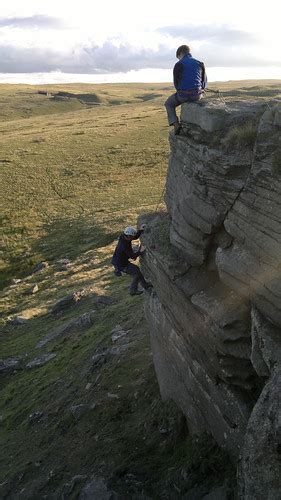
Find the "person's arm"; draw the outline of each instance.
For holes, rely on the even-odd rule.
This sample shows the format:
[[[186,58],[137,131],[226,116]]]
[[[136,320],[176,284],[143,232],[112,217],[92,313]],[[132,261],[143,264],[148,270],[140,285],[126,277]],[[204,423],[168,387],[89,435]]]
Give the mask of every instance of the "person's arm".
[[[144,232],[144,229],[139,229],[134,237],[133,239],[132,237],[132,240],[136,240],[139,239],[140,235]]]
[[[134,238],[132,239],[134,240],[139,239],[139,238],[144,231],[146,230],[147,226],[147,224],[142,224],[138,230]]]
[[[173,75],[174,87],[175,87],[177,91],[178,89],[182,75],[183,70],[183,66],[181,62],[179,60],[175,65],[173,71]]]
[[[132,248],[131,243],[129,244],[124,244],[123,242],[122,249],[122,250],[126,255],[129,259],[133,259],[134,260],[140,255],[140,251],[134,252]]]
[[[202,69],[201,78],[201,83],[202,89],[205,89],[207,86],[207,77],[204,63],[202,61],[201,64],[201,71]]]

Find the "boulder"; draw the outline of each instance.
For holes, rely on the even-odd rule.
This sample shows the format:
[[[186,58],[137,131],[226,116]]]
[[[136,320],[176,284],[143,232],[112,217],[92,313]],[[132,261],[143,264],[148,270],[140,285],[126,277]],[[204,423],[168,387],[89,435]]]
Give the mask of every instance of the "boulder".
[[[66,296],[55,303],[51,311],[52,314],[56,315],[65,311],[77,305],[77,304],[85,295],[85,290],[79,290],[81,291],[74,292]]]
[[[108,489],[105,481],[101,478],[97,478],[93,477],[91,481],[86,484],[82,490],[79,496],[79,500],[117,500],[122,498],[113,491]]]
[[[34,267],[33,272],[34,273],[36,273],[45,269],[49,267],[49,263],[47,261],[43,261],[39,263]]]
[[[231,126],[233,127],[242,124],[246,121],[258,117],[264,108],[264,104],[256,101],[245,101],[242,108],[240,102],[227,102],[217,101],[213,102],[208,100],[203,99],[197,103],[186,103],[181,106],[181,123],[199,127],[201,131],[204,131],[208,133],[213,133],[217,131],[222,131]]]
[[[113,305],[117,303],[116,299],[114,299],[111,297],[104,295],[91,294],[91,300],[92,300],[94,304],[97,309],[102,309],[109,306]]]
[[[17,316],[13,318],[8,318],[7,324],[14,326],[22,326],[27,324],[28,323],[28,319],[21,316]]]
[[[34,284],[27,292],[28,295],[32,295],[36,294],[39,290],[38,284]]]
[[[36,358],[30,362],[26,365],[26,368],[30,369],[32,368],[36,368],[44,365],[52,359],[56,357],[56,354],[54,353],[46,353]]]
[[[112,342],[115,342],[120,340],[127,336],[128,332],[129,331],[124,330],[120,325],[116,325],[116,326],[110,333]]]
[[[70,409],[70,410],[76,421],[80,420],[83,416],[85,413],[89,411],[90,407],[88,404],[79,404],[77,405],[72,405]]]
[[[20,364],[21,363],[23,358],[22,356],[19,356],[14,358],[0,359],[0,374],[12,371],[18,368],[19,368]]]
[[[72,333],[82,331],[87,329],[91,327],[94,322],[96,312],[94,310],[83,314],[77,318],[75,318],[65,324],[59,326],[46,335],[37,343],[36,348],[41,348],[47,344],[47,343],[56,339]]]
[[[62,259],[60,259],[56,262],[56,266],[58,271],[67,271],[71,268],[71,264],[72,264],[70,260],[66,258]]]
[[[64,484],[62,488],[62,491],[56,492],[56,498],[60,498],[61,500],[65,500],[69,499],[76,485],[87,479],[87,475],[76,475],[72,477],[70,481]]]
[[[43,416],[43,412],[38,410],[29,415],[28,420],[30,424],[33,424],[39,421]]]
[[[97,353],[92,356],[92,365],[94,369],[98,368],[107,362],[109,353],[109,349],[107,349],[105,350]]]

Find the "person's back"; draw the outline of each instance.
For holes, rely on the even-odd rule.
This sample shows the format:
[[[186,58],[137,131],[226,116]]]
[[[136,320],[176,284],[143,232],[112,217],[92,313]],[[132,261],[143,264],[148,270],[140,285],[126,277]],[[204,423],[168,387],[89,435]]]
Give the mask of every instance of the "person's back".
[[[125,235],[121,234],[120,236],[116,247],[112,258],[112,263],[116,268],[121,269],[127,266],[129,261],[129,259],[131,259],[135,260],[140,253],[138,251],[137,253],[133,252],[132,247],[131,240],[126,239]]]
[[[193,90],[199,93],[203,93],[202,82],[202,77],[203,63],[202,63],[191,56],[191,54],[186,54],[181,60],[176,63],[174,71],[174,82],[176,90],[180,93],[182,91],[189,90]]]
[[[142,293],[142,291],[137,289],[139,282],[145,290],[150,289],[152,285],[146,281],[139,268],[139,267],[129,262],[129,259],[136,260],[137,257],[143,255],[145,251],[141,249],[141,246],[135,253],[132,247],[132,241],[138,239],[145,229],[145,225],[141,225],[141,229],[137,230],[131,226],[126,227],[120,236],[112,258],[112,263],[115,269],[115,276],[121,276],[123,272],[132,276],[132,282],[130,288],[130,295],[138,295]]]
[[[175,134],[179,134],[181,127],[176,112],[176,107],[186,102],[195,102],[200,100],[207,85],[207,78],[204,63],[192,57],[190,49],[187,45],[182,45],[177,49],[176,56],[178,60],[173,69],[173,77],[176,93],[170,96],[165,103],[169,125],[174,125]]]

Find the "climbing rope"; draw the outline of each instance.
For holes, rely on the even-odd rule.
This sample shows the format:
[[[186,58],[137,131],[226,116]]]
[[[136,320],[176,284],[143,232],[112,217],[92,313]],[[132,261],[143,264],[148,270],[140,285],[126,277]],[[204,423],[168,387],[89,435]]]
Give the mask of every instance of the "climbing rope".
[[[224,104],[226,105],[226,102],[222,93],[220,90],[205,89],[204,92],[210,92],[218,95],[218,97],[223,103]]]

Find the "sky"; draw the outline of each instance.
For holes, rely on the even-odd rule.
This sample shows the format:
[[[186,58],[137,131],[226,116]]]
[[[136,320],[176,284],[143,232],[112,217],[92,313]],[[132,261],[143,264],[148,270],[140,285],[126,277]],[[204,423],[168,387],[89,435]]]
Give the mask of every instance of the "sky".
[[[10,0],[0,7],[0,82],[25,83],[94,82],[101,83],[105,82],[158,81],[172,82],[172,68],[176,61],[175,52],[178,45],[189,44],[194,58],[204,61],[209,81],[260,78],[281,79],[280,36],[280,9],[276,0],[268,0],[260,5],[256,0],[237,0],[230,2],[220,0],[193,2],[181,1],[167,3],[151,0],[134,1],[130,0],[81,0],[74,2],[67,0]]]

